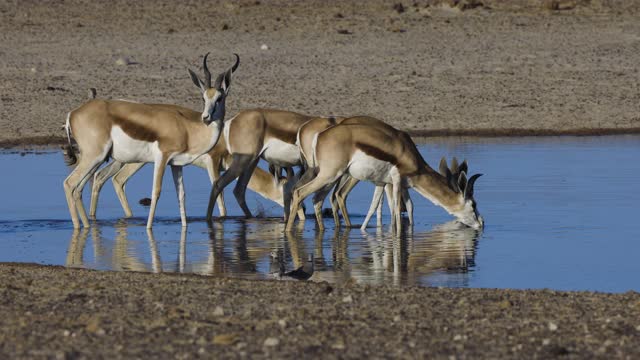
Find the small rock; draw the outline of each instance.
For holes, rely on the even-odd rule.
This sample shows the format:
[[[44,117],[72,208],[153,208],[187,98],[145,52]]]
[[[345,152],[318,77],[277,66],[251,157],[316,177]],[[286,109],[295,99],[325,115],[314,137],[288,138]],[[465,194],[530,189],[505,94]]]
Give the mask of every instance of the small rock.
[[[222,307],[217,305],[213,312],[213,315],[218,317],[223,316],[224,316],[224,311]]]
[[[283,319],[282,319],[278,320],[279,327],[280,325],[283,329],[284,328],[287,326],[287,322]]]
[[[222,30],[225,31],[223,30],[227,30],[229,29],[229,25],[225,23],[224,25],[223,23]]]
[[[558,325],[552,322],[549,322],[548,327],[550,331],[556,331],[558,329]]]
[[[551,342],[550,339],[543,339],[542,343],[544,346],[548,346],[550,343]]]
[[[338,32],[336,33],[344,35],[349,35],[353,34],[353,32],[349,30],[344,29],[340,29],[336,31]]]
[[[401,317],[399,315],[395,315],[397,316],[394,316],[393,320],[394,322],[398,322],[401,321]]]
[[[339,350],[343,350],[346,348],[345,344],[343,340],[337,340],[331,347],[332,349]]]
[[[260,48],[262,50],[268,50],[269,48],[266,44],[262,44]]]
[[[212,340],[212,343],[216,345],[231,345],[235,344],[238,340],[238,335],[236,334],[221,334],[214,336]]]
[[[150,206],[151,204],[151,199],[149,198],[143,198],[139,200],[139,204],[143,206]]]
[[[120,66],[124,66],[129,64],[129,59],[128,59],[125,57],[119,57],[115,62],[116,65]]]
[[[393,10],[400,14],[405,12],[406,10],[403,4],[401,3],[395,3],[393,6]]]
[[[264,342],[264,346],[271,347],[273,347],[279,345],[279,339],[274,337],[268,337]]]
[[[456,335],[455,335],[453,339],[454,341],[458,341],[462,340],[462,335],[458,334]]]
[[[342,302],[345,303],[352,303],[353,301],[353,297],[350,295],[346,295],[348,296],[343,297]]]
[[[63,332],[63,336],[67,337],[70,336],[71,332],[68,330],[64,330]]]
[[[333,16],[336,18],[337,18],[341,19],[344,18],[343,14],[339,13],[337,13]]]

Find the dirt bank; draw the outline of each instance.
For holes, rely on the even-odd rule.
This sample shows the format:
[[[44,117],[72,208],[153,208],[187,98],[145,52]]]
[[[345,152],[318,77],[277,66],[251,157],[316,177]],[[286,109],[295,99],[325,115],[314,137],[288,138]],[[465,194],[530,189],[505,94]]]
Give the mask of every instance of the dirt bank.
[[[512,135],[638,132],[640,128],[640,35],[640,3],[628,1],[547,1],[549,11],[538,1],[449,1],[458,7],[435,5],[441,1],[402,1],[395,5],[386,1],[227,1],[219,2],[152,0],[132,2],[119,1],[101,2],[73,0],[27,1],[0,1],[0,146],[60,143],[64,137],[60,129],[67,112],[85,101],[88,87],[97,87],[99,96],[148,102],[175,103],[199,109],[202,103],[187,75],[186,67],[199,68],[202,54],[211,50],[210,67],[218,71],[232,64],[232,51],[240,54],[242,61],[228,105],[230,115],[241,108],[268,107],[288,109],[311,114],[369,114],[420,134],[507,134]]]
[[[0,264],[0,358],[114,358],[151,357],[174,358],[225,356],[297,358],[302,354],[331,358],[398,357],[431,358],[546,358],[567,355],[574,358],[637,358],[640,354],[640,297],[639,293],[610,294],[540,291],[469,289],[405,288],[355,286],[337,287],[324,283],[280,281],[249,281],[178,275],[102,272],[31,265]]]

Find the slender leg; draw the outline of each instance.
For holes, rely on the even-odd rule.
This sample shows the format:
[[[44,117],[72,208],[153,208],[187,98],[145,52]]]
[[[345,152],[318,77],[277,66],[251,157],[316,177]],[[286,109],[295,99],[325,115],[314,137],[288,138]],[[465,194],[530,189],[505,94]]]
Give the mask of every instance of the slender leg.
[[[393,204],[394,212],[392,213],[394,219],[393,224],[395,225],[396,233],[399,235],[401,232],[402,223],[401,222],[401,212],[400,208],[401,194],[401,179],[399,175],[395,175],[397,176],[392,176]]]
[[[349,194],[352,190],[359,182],[359,180],[352,177],[348,175],[348,179],[342,188],[338,192],[335,196],[341,211],[345,222],[345,226],[350,227],[352,226],[346,205],[346,200]]]
[[[166,166],[167,160],[165,156],[162,156],[154,162],[154,169],[153,186],[151,198],[151,202],[147,224],[147,229],[151,229],[156,210],[157,202],[159,198],[162,186],[162,180]]]
[[[324,227],[322,215],[322,206],[326,197],[331,190],[333,185],[333,182],[327,186],[322,187],[320,190],[316,191],[313,197],[314,210],[316,215],[317,223],[319,230],[324,230]],[[340,224],[338,221],[336,228],[339,228]]]
[[[78,216],[79,214],[84,227],[89,227],[89,221],[82,202],[82,191],[83,187],[99,166],[103,162],[110,145],[104,150],[102,154],[98,153],[91,153],[87,152],[81,156],[79,164],[64,181],[64,188],[74,228],[80,228],[80,223]]]
[[[237,201],[244,213],[246,218],[251,218],[252,215],[246,203],[246,193],[247,185],[260,158],[255,158],[246,166],[238,179],[235,187],[233,192],[235,197]]]
[[[377,226],[378,228],[382,227],[382,211],[384,199],[385,198],[381,196],[380,200],[377,206],[376,212]],[[381,188],[384,189],[384,187]]]
[[[114,189],[122,207],[126,217],[131,217],[132,213],[125,191],[125,186],[128,179],[140,170],[146,163],[130,163],[124,165],[112,178],[112,182]]]
[[[409,194],[408,189],[403,187],[402,192],[402,197],[405,204],[405,208],[406,208],[409,220],[410,225],[413,225],[413,203],[411,199]]]
[[[97,205],[99,197],[99,193],[103,186],[106,181],[117,173],[125,164],[121,162],[114,160],[104,167],[100,169],[94,174],[94,178],[92,188],[92,192],[90,202],[90,207],[89,216],[91,219],[95,219],[97,210]]]
[[[211,169],[212,175],[210,173],[210,178],[212,186],[220,177],[220,170],[222,159],[221,157],[216,160],[212,159],[212,165],[213,165]],[[219,211],[219,214],[222,218],[227,216],[226,206],[224,198],[224,193],[220,192],[217,199],[217,203]]]
[[[345,174],[338,181],[330,198],[330,203],[335,224],[336,228],[340,226],[340,222],[339,217],[340,206],[338,202],[337,196],[339,192],[345,185],[348,180],[349,176]],[[318,218],[318,222],[320,221]]]
[[[291,187],[291,191],[283,191],[283,195],[285,214],[285,223],[288,222],[290,213],[293,208],[290,207],[293,192],[297,189],[301,187],[311,181],[315,177],[315,173],[314,169],[306,169],[300,177],[298,181]],[[300,216],[300,220],[306,219],[299,215],[305,211],[301,208],[294,211]]]
[[[375,188],[373,197],[371,202],[370,207],[363,223],[361,227],[361,230],[365,230],[374,212],[378,208],[380,208],[380,204],[382,197],[384,187],[382,186],[376,186]]]
[[[215,183],[212,187],[206,217],[207,222],[211,222],[214,204],[219,194],[223,192],[225,187],[230,183],[241,175],[247,165],[254,160],[252,155],[240,154],[233,154],[233,158],[231,166],[227,170]]]
[[[322,176],[319,175],[312,180],[308,183],[294,190],[292,204],[291,209],[295,209],[297,210],[303,200],[311,194],[321,189],[329,184],[334,184],[338,179],[340,175],[332,177]],[[285,230],[290,231],[293,227],[295,220],[295,216],[290,216],[287,223]]]
[[[388,205],[391,216],[392,221],[393,223],[393,216],[394,212],[393,203],[394,205],[393,196],[392,185],[390,184],[386,184],[384,188],[386,197],[387,197],[387,205]]]
[[[182,166],[178,166],[172,165],[171,167],[174,184],[178,198],[180,211],[181,222],[183,227],[187,226],[186,212],[185,205],[185,195],[183,179],[183,172]]]

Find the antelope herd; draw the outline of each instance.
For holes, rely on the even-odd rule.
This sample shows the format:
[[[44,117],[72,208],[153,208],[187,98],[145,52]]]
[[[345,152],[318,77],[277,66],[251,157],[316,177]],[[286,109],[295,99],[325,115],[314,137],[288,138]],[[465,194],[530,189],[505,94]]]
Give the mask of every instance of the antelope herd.
[[[63,184],[74,228],[91,226],[82,201],[82,190],[87,181],[93,177],[89,217],[95,218],[99,193],[106,180],[111,179],[126,216],[132,215],[124,190],[125,182],[146,163],[154,163],[151,203],[146,228],[152,227],[166,165],[171,168],[178,199],[182,226],[187,226],[182,166],[193,164],[207,170],[212,186],[206,217],[211,222],[214,206],[217,201],[220,216],[227,216],[222,190],[237,178],[233,193],[245,216],[252,216],[245,200],[246,187],[284,207],[284,218],[287,230],[292,230],[297,217],[304,219],[303,200],[313,194],[314,211],[319,228],[323,229],[322,204],[333,188],[330,202],[336,226],[340,226],[339,211],[347,227],[352,225],[346,206],[347,195],[359,181],[369,181],[377,186],[362,229],[366,227],[373,213],[377,211],[378,225],[381,226],[382,192],[386,193],[392,219],[391,228],[400,232],[402,205],[408,211],[409,223],[413,224],[413,204],[407,190],[411,188],[455,217],[460,222],[475,229],[483,228],[484,220],[479,214],[473,195],[475,182],[481,174],[468,177],[467,161],[460,163],[454,158],[449,165],[443,156],[438,172],[432,169],[423,158],[409,135],[376,118],[365,116],[343,117],[315,117],[284,110],[262,109],[243,110],[225,121],[225,100],[229,93],[232,78],[240,62],[239,55],[231,67],[218,75],[213,85],[205,54],[203,61],[204,79],[200,78],[189,69],[191,79],[201,92],[204,103],[204,111],[198,112],[176,105],[139,103],[121,100],[101,100],[94,97],[68,114],[65,126],[68,144],[65,154],[67,165],[76,165]],[[270,165],[269,173],[256,166],[261,158]],[[78,144],[72,147],[72,138]]]

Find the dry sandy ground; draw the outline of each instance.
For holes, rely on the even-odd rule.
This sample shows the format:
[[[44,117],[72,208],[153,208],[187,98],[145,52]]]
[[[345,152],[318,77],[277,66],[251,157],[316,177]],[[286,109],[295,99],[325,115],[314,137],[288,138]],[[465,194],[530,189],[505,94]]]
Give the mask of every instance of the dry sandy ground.
[[[326,283],[287,281],[246,281],[194,276],[104,272],[29,265],[0,264],[0,358],[175,358],[210,357],[293,358],[309,357],[338,358],[543,358],[561,357],[580,358],[639,358],[640,351],[640,294],[632,292],[619,294],[469,289],[405,288],[358,286],[334,287]]]
[[[640,132],[640,1],[614,0],[549,0],[562,10],[546,10],[541,6],[542,0],[484,1],[484,6],[461,10],[475,1],[461,0],[457,7],[438,5],[442,0],[401,1],[402,8],[389,1],[297,1],[293,0],[191,1],[149,0],[142,1],[22,0],[0,0],[0,145],[60,143],[64,135],[60,129],[67,112],[84,102],[89,87],[96,87],[100,97],[180,104],[199,110],[202,103],[186,72],[187,67],[199,69],[203,53],[211,50],[210,67],[220,72],[233,62],[232,52],[238,52],[243,59],[228,103],[230,115],[243,108],[268,107],[287,109],[311,114],[372,115],[417,134],[502,134]],[[119,59],[130,65],[117,65]]]

